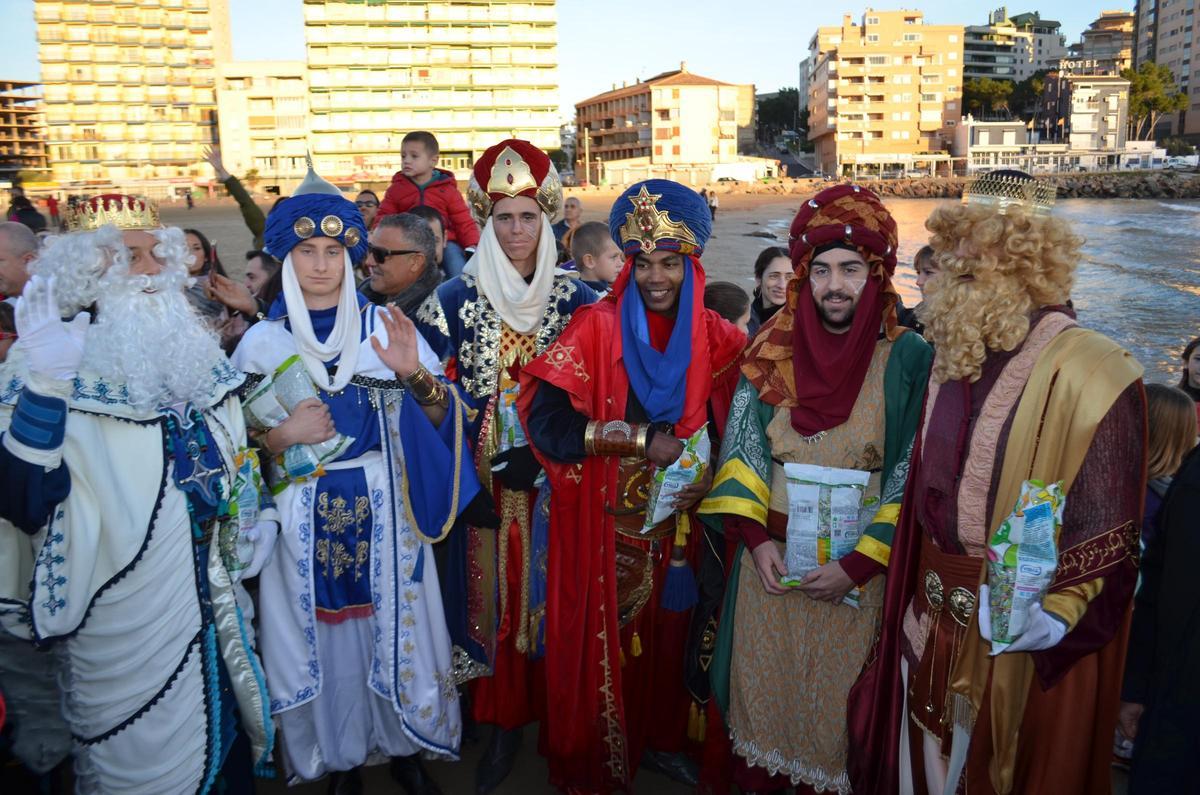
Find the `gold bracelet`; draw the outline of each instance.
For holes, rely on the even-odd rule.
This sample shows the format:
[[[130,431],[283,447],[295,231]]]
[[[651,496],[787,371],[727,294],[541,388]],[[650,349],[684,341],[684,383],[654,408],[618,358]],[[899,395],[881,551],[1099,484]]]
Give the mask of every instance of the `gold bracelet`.
[[[638,430],[636,448],[636,455],[640,458],[646,458],[650,425],[645,424],[638,426]]]
[[[448,395],[445,385],[440,382],[423,366],[419,366],[417,370],[404,379],[418,403],[424,406],[439,405],[448,405]]]
[[[592,420],[587,423],[584,434],[585,455],[595,455],[595,437],[600,421]]]

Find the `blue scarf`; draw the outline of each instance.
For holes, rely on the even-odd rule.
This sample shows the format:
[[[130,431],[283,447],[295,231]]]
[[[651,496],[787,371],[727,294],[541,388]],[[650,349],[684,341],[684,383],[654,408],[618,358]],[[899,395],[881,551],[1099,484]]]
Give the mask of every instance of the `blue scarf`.
[[[651,344],[645,308],[639,289],[632,275],[624,292],[621,313],[621,325],[624,363],[631,387],[652,422],[678,423],[684,409],[687,372],[690,366],[692,351],[693,278],[694,269],[691,257],[685,257],[685,276],[680,289],[677,316],[666,350],[660,354]]]

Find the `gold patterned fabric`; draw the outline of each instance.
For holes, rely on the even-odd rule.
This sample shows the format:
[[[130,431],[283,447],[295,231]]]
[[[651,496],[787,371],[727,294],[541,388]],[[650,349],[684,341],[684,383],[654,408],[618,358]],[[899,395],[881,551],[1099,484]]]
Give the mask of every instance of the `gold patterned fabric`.
[[[884,577],[876,577],[863,588],[859,608],[819,602],[797,591],[778,596],[765,593],[748,550],[741,561],[730,677],[730,703],[727,719],[734,750],[750,764],[824,791],[850,792],[846,769],[846,698],[875,639],[883,597]],[[779,406],[767,428],[772,460],[771,511],[787,514],[786,483],[781,462],[872,470],[867,496],[878,496],[885,435],[883,375],[891,352],[892,345],[884,339],[876,346],[862,390],[847,422],[814,437],[801,437],[791,426],[789,409]],[[782,556],[786,545],[770,540],[778,546]]]

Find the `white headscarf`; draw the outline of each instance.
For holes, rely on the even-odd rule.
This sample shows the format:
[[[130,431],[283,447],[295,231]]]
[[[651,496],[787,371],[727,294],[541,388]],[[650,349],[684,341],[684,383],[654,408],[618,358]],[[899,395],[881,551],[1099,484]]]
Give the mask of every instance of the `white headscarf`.
[[[352,265],[348,252],[344,252],[344,272],[334,327],[324,344],[318,341],[313,330],[308,309],[294,270],[290,251],[282,264],[282,285],[289,323],[300,356],[315,384],[328,392],[338,392],[345,388],[355,371],[360,346],[361,326]],[[339,356],[336,375],[331,377],[324,364]]]
[[[535,269],[532,279],[528,284],[504,252],[495,233],[492,218],[487,219],[475,253],[463,271],[477,277],[479,291],[495,309],[505,323],[515,332],[525,334],[535,331],[541,325],[557,271],[557,248],[549,217],[543,212]]]

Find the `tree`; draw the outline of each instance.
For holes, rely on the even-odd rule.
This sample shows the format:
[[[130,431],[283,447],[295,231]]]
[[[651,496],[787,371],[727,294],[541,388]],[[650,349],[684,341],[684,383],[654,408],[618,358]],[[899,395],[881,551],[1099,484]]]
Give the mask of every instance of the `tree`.
[[[758,102],[758,136],[760,140],[774,140],[782,131],[796,129],[799,110],[799,93],[797,88],[783,88],[773,97]]]
[[[1160,143],[1166,150],[1166,154],[1171,157],[1190,156],[1196,153],[1196,148],[1180,137],[1170,137]]]
[[[258,168],[251,168],[244,173],[242,180],[243,182],[250,186],[251,190],[254,190],[261,177]]]
[[[1187,95],[1177,90],[1174,75],[1168,67],[1151,62],[1145,62],[1137,70],[1125,69],[1121,76],[1130,82],[1129,103],[1130,138],[1134,140],[1143,140],[1151,136],[1163,114],[1180,112],[1187,108]]]
[[[1015,113],[1025,119],[1033,117],[1036,113],[1036,108],[1042,97],[1044,90],[1044,80],[1047,70],[1039,70],[1028,78],[1018,83],[1014,86],[1008,103]]]
[[[1003,112],[1007,114],[1009,107],[1009,98],[1015,88],[1010,81],[997,81],[987,77],[970,79],[963,84],[963,101],[969,111],[982,115]]]

